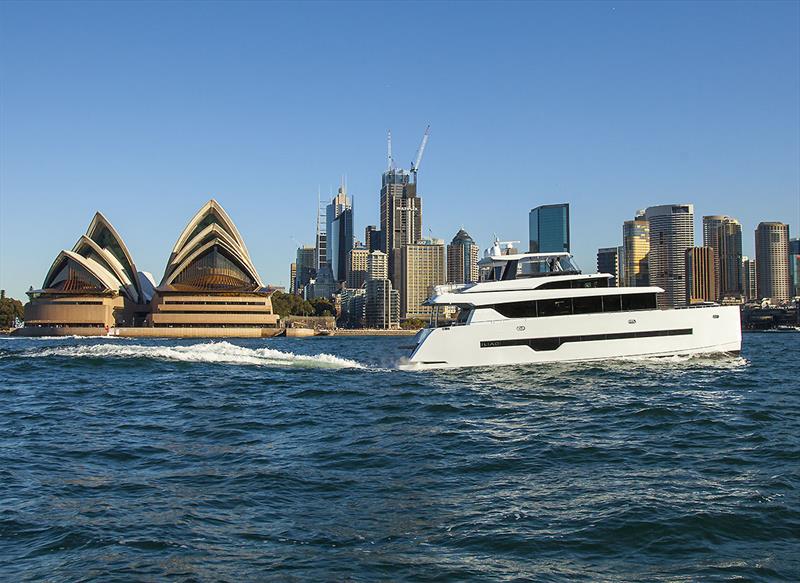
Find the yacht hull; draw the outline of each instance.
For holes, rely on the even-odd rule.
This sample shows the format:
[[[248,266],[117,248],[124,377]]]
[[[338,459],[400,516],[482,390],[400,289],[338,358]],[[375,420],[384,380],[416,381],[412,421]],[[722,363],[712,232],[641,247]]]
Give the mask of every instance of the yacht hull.
[[[699,308],[621,312],[594,314],[555,316],[544,318],[506,318],[463,325],[422,330],[417,337],[417,343],[409,359],[399,367],[408,370],[603,360],[625,358],[737,353],[741,350],[741,333],[739,308],[735,306],[710,306]]]

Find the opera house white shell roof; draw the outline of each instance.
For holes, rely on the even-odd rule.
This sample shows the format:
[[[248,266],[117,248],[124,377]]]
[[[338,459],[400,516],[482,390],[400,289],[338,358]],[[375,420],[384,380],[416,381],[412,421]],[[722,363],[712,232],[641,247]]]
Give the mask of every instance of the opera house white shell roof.
[[[112,225],[101,213],[96,212],[85,234],[80,237],[71,251],[63,250],[59,253],[46,275],[41,292],[50,293],[105,293],[116,292],[139,304],[144,304],[150,301],[152,294],[152,287],[143,275],[137,271],[131,255],[122,239]]]
[[[168,261],[164,275],[158,289],[162,291],[196,291],[200,292],[217,291],[255,291],[264,287],[242,238],[235,225],[219,203],[212,198],[193,217],[179,236]]]

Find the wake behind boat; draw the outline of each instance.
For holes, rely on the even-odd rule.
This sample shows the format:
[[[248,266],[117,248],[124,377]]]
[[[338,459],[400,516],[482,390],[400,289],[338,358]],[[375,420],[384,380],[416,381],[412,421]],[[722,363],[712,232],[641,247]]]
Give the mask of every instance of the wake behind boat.
[[[738,354],[741,348],[741,327],[738,307],[712,304],[666,309],[658,308],[658,294],[665,290],[657,287],[609,287],[610,274],[583,274],[573,265],[570,253],[531,253],[504,255],[498,241],[480,262],[481,279],[480,283],[437,286],[434,295],[425,302],[434,307],[431,326],[420,331],[409,360],[401,366],[404,370],[595,360],[618,358],[726,353]],[[439,316],[444,311],[459,313],[454,320],[438,326]]]

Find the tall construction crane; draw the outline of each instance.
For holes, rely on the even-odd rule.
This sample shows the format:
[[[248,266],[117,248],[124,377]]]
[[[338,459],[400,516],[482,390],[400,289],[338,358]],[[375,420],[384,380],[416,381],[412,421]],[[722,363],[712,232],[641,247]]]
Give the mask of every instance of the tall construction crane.
[[[416,185],[417,179],[417,174],[426,145],[429,138],[430,129],[430,125],[428,125],[425,131],[420,145],[417,154],[415,161],[411,165],[410,172],[413,178],[413,181]]]
[[[387,140],[388,159],[388,163],[387,170],[390,171],[393,169],[392,145],[391,138],[391,130],[389,130]]]

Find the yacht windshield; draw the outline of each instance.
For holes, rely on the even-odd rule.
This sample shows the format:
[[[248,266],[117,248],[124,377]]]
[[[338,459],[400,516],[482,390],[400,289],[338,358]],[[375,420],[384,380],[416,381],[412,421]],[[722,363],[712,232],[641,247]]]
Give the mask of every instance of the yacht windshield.
[[[533,277],[538,277],[556,274],[581,274],[580,270],[570,256],[541,257],[534,256],[511,259],[504,262],[500,259],[490,264],[481,267],[481,281],[501,281]]]

